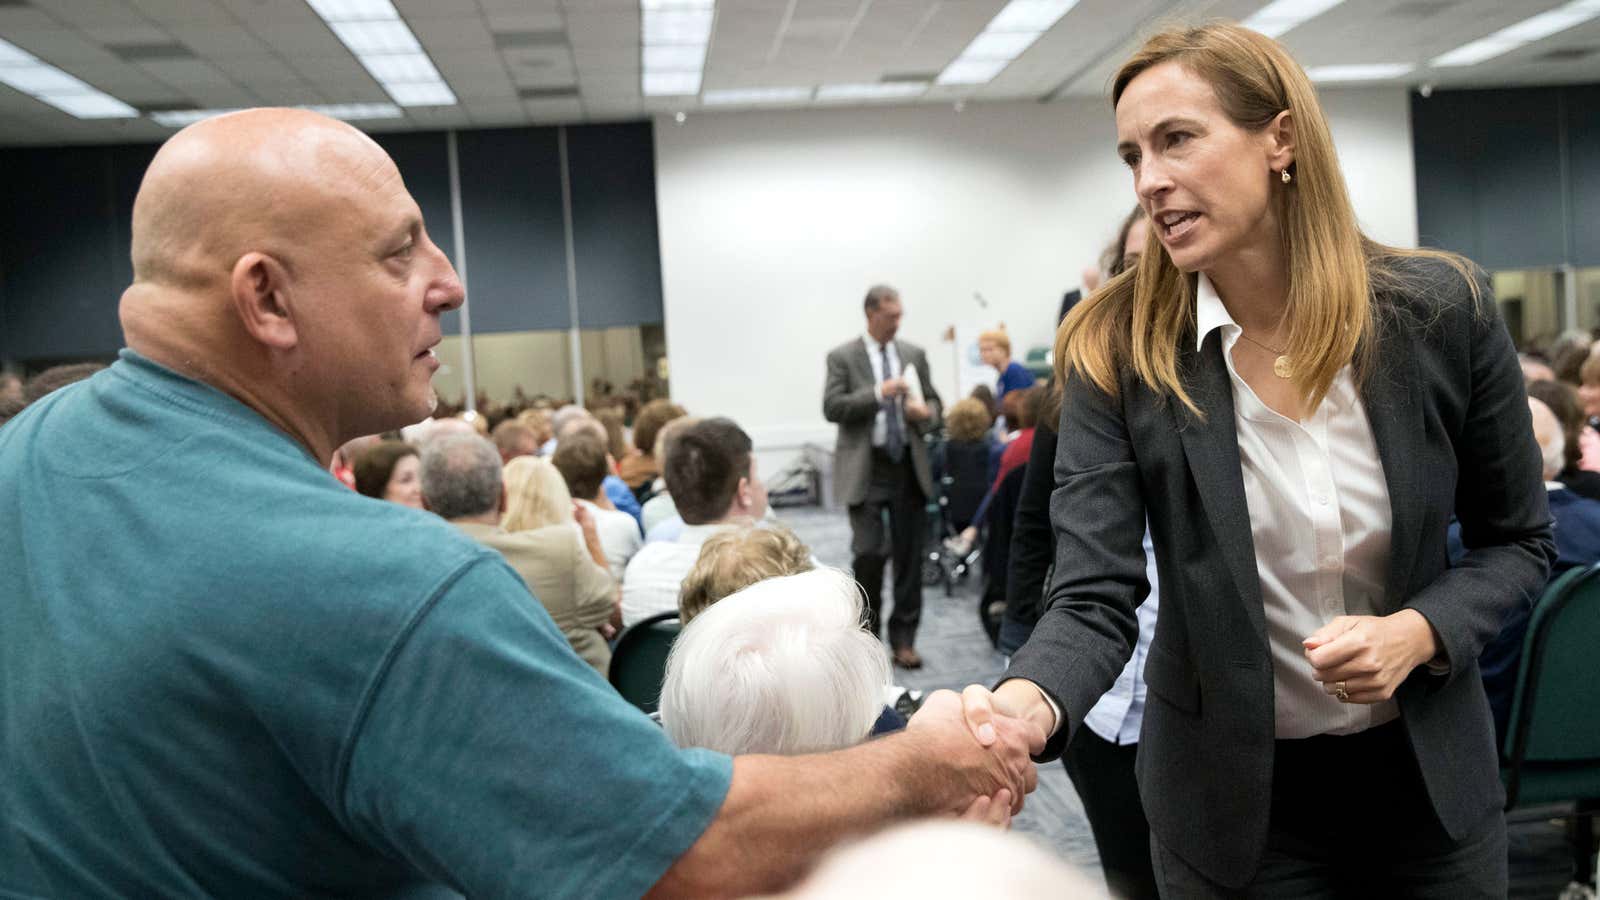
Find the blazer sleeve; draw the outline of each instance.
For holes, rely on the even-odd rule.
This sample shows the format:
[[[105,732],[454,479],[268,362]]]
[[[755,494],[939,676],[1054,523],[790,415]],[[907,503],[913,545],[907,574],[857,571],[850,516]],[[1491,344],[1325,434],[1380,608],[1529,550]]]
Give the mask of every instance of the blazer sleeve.
[[[1010,574],[1007,586],[1007,615],[1013,620],[1029,624],[1037,622],[1047,574],[1051,564],[1054,539],[1050,521],[1049,505],[1054,486],[1054,463],[1058,441],[1057,433],[1042,426],[1035,430],[1034,441],[1026,467],[1013,525],[1010,552]]]
[[[933,384],[925,351],[919,350],[915,364],[918,372],[925,401],[931,417],[916,427],[925,432],[938,428],[942,421],[942,400]]]
[[[1143,539],[1146,512],[1139,476],[1121,404],[1080,376],[1065,380],[1063,408],[1054,468],[1055,489],[1050,498],[1050,516],[1055,538],[1055,569],[1044,611],[1028,642],[1014,655],[1006,678],[1026,678],[1046,692],[1062,711],[1062,718],[1039,760],[1057,758],[1094,703],[1111,687],[1133,652],[1138,632],[1136,609],[1149,593]],[[1124,384],[1123,399],[1132,385]]]
[[[828,354],[826,362],[827,367],[823,401],[823,415],[828,422],[838,424],[871,424],[879,408],[879,401],[870,382],[852,391],[848,360],[845,353],[836,350]]]
[[[1471,668],[1467,665],[1500,630],[1504,614],[1519,603],[1530,603],[1543,588],[1556,555],[1546,490],[1542,478],[1542,457],[1533,435],[1522,374],[1513,344],[1485,284],[1481,310],[1470,314],[1470,388],[1461,433],[1454,445],[1457,458],[1456,511],[1465,552],[1454,565],[1403,604],[1420,612],[1434,628],[1450,679]]]

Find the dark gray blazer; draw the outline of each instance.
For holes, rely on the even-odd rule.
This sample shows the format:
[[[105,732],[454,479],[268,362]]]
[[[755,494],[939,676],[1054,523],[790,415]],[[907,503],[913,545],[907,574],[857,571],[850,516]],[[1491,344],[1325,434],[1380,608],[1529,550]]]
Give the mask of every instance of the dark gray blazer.
[[[874,396],[875,378],[865,345],[859,337],[832,349],[827,355],[823,410],[826,420],[838,425],[834,466],[834,495],[836,503],[847,507],[865,501],[871,472],[871,437],[879,402]],[[939,424],[942,413],[942,402],[933,386],[925,354],[922,349],[905,341],[895,340],[893,344],[903,369],[910,366],[916,369],[925,401],[931,414],[930,419],[920,424],[908,423],[907,442],[916,476],[925,497],[934,497],[930,461],[921,435]]]
[[[1204,421],[1126,372],[1115,400],[1078,377],[1067,380],[1050,510],[1056,538],[1056,563],[1046,611],[1006,675],[1034,680],[1060,704],[1066,721],[1047,746],[1046,757],[1056,756],[1130,656],[1137,629],[1135,609],[1149,591],[1141,542],[1147,510],[1160,577],[1162,609],[1144,672],[1149,691],[1137,763],[1143,805],[1156,836],[1214,882],[1238,888],[1255,872],[1267,838],[1274,748],[1273,675],[1237,440],[1231,386],[1215,330],[1197,353],[1192,332],[1180,340],[1180,370]],[[1461,838],[1504,802],[1490,716],[1476,661],[1481,649],[1499,630],[1503,612],[1540,591],[1554,556],[1550,519],[1519,364],[1489,294],[1476,310],[1465,282],[1440,262],[1409,263],[1432,287],[1413,296],[1379,294],[1376,366],[1360,388],[1384,471],[1392,507],[1391,557],[1383,613],[1414,607],[1433,625],[1450,668],[1444,676],[1420,666],[1397,691],[1402,720],[1435,810],[1451,837]],[[1460,518],[1469,551],[1457,568],[1449,568],[1445,533],[1453,512]],[[1337,791],[1339,773],[1331,772],[1328,789]]]

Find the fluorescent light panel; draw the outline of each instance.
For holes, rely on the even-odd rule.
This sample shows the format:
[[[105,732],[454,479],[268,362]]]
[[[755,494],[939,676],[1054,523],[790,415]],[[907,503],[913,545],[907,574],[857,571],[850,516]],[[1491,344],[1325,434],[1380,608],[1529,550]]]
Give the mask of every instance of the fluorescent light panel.
[[[1310,19],[1315,17],[1340,4],[1344,0],[1274,0],[1240,23],[1269,37],[1278,37]]]
[[[403,114],[399,107],[390,103],[372,104],[349,104],[313,105],[298,107],[348,121],[401,118]],[[163,111],[150,113],[150,119],[163,126],[178,128],[215,116],[240,111],[232,108]]]
[[[925,92],[929,86],[927,82],[891,82],[840,84],[824,85],[817,89],[816,96],[817,101],[830,101],[880,99],[897,99],[918,96]]]
[[[1435,67],[1453,67],[1474,65],[1499,56],[1518,48],[1561,32],[1600,16],[1600,0],[1575,0],[1564,5],[1513,24],[1433,59],[1430,64]]]
[[[702,101],[706,106],[729,105],[750,105],[806,102],[812,98],[813,89],[809,87],[782,87],[778,88],[764,88],[709,90],[703,94]]]
[[[37,58],[7,41],[0,40],[0,82],[79,119],[138,118],[139,112],[128,104]]]
[[[436,106],[457,104],[457,97],[442,78],[411,30],[401,18],[390,0],[306,0],[309,6],[318,14],[397,104],[404,106]]]
[[[1313,82],[1332,83],[1396,79],[1405,76],[1414,70],[1415,66],[1408,63],[1384,63],[1380,64],[1354,64],[1321,66],[1307,69],[1307,74]]]
[[[981,33],[938,76],[937,83],[943,85],[975,85],[987,83],[1030,47],[1076,5],[1077,0],[1011,0],[991,21]]]
[[[691,96],[700,93],[706,56],[715,18],[715,0],[640,0],[641,16],[641,91],[645,97]]]

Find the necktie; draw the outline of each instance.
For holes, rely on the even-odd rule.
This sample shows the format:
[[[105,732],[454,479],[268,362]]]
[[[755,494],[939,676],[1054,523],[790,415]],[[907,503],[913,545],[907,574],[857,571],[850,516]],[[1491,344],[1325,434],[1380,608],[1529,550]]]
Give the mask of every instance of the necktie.
[[[885,449],[892,461],[898,463],[903,459],[905,444],[902,422],[900,416],[899,397],[883,399],[886,425]],[[893,376],[887,344],[880,345],[883,378],[886,381]]]

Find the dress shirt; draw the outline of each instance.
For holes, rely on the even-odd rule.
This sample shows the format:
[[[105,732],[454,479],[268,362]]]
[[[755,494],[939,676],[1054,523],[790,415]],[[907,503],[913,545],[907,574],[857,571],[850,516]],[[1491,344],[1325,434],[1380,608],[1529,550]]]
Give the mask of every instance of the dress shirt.
[[[871,442],[873,446],[881,448],[887,444],[887,425],[886,418],[889,413],[882,405],[882,384],[887,378],[900,376],[902,368],[895,344],[891,341],[887,346],[887,354],[891,372],[886,374],[883,370],[883,350],[885,346],[868,335],[863,335],[862,338],[875,380],[874,387],[874,396],[880,400],[880,407],[874,419]],[[898,404],[892,404],[896,415],[901,415]],[[907,435],[902,416],[902,435]]]
[[[1138,609],[1138,635],[1134,653],[1113,685],[1097,702],[1084,719],[1084,725],[1105,741],[1119,745],[1138,743],[1146,695],[1146,686],[1143,675],[1144,664],[1153,638],[1159,611],[1159,584],[1152,539],[1147,526],[1143,542],[1146,559],[1150,593]]]
[[[660,613],[678,610],[678,599],[682,582],[698,560],[703,543],[714,534],[738,526],[726,524],[686,525],[675,541],[662,541],[645,544],[630,560],[622,580],[622,610],[624,625],[630,625]]]
[[[1301,641],[1334,618],[1343,615],[1379,615],[1396,604],[1382,598],[1388,567],[1392,513],[1382,465],[1367,415],[1348,365],[1339,371],[1322,403],[1304,420],[1296,422],[1279,414],[1263,403],[1235,368],[1232,352],[1242,332],[1204,274],[1199,276],[1196,309],[1197,345],[1214,329],[1222,328],[1222,351],[1232,385],[1241,466],[1274,673],[1275,734],[1279,739],[1359,732],[1398,717],[1398,706],[1394,700],[1373,704],[1341,703],[1315,681]]]

